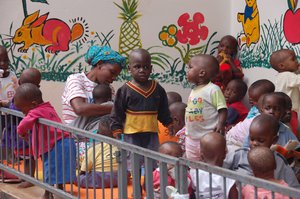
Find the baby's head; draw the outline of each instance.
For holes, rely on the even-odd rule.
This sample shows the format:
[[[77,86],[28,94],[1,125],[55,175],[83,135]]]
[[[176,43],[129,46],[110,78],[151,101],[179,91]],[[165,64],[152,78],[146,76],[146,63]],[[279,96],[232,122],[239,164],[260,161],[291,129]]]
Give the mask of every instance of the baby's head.
[[[112,90],[110,86],[106,84],[98,84],[93,90],[92,94],[93,96],[94,103],[99,104],[101,104],[105,102],[111,101],[112,95]]]
[[[151,56],[149,52],[147,50],[143,49],[134,49],[130,54],[128,58],[128,64],[129,64],[128,68],[129,72],[133,78],[137,83],[143,83],[141,84],[148,82],[148,80],[152,71]]]
[[[200,142],[200,153],[201,161],[202,161],[209,164],[222,167],[224,159],[225,159],[227,151],[226,142],[225,137],[220,134],[215,132],[211,132],[201,137]]]
[[[187,78],[189,82],[197,85],[201,85],[209,83],[218,73],[219,71],[219,64],[216,58],[210,55],[203,54],[201,55],[197,55],[191,58],[188,64]]]
[[[300,66],[295,53],[293,50],[286,49],[282,49],[272,53],[270,59],[270,64],[272,67],[274,69],[279,72],[283,72],[287,71],[292,72],[296,72]]]
[[[292,102],[290,97],[286,94],[282,92],[275,92],[277,93],[283,97],[285,101],[285,112],[282,117],[281,120],[284,123],[290,123],[292,116]]]
[[[247,85],[243,80],[239,79],[233,79],[228,83],[224,92],[224,95],[226,102],[230,104],[236,102],[241,101],[244,97],[247,91]]]
[[[274,92],[275,88],[275,86],[271,81],[264,79],[260,79],[262,80],[258,80],[251,84],[251,85],[248,90],[249,100],[250,105],[253,106],[257,106],[258,101],[260,97],[264,94]]]
[[[274,154],[270,149],[271,148],[263,147],[256,147],[252,149],[251,149],[247,155],[249,164],[253,172],[253,175],[256,177],[268,180],[271,178],[272,180],[274,177],[274,171],[276,168],[276,163],[275,159]]]
[[[99,123],[98,130],[98,134],[99,134],[113,138],[113,134],[111,129],[110,126],[112,122],[112,120],[109,114],[108,115],[104,115],[100,118]]]
[[[160,153],[168,155],[175,157],[177,157],[178,158],[183,156],[183,151],[180,145],[179,144],[179,143],[171,141],[167,141],[160,145],[159,150]]]
[[[18,87],[14,96],[14,103],[16,107],[26,115],[31,110],[35,108],[40,104],[43,103],[42,94],[42,93],[39,88],[35,85],[31,83],[26,83],[22,84]]]
[[[284,97],[280,93],[276,92],[272,93],[268,93],[263,95],[260,100],[261,100],[260,111],[262,113],[268,114],[272,116],[278,121],[280,121],[286,112],[286,101]]]
[[[250,126],[249,133],[249,138],[250,148],[252,149],[258,146],[261,146],[270,148],[272,144],[276,143],[278,138],[279,124],[278,120],[274,119],[276,118],[270,115],[266,114],[261,114],[254,118]]]
[[[223,37],[220,42],[218,46],[218,53],[223,52],[226,54],[228,54],[232,57],[234,58],[236,55],[238,51],[238,42],[235,37],[234,37],[230,35],[227,35]]]
[[[185,108],[188,106],[184,103],[180,102],[174,102],[176,103],[172,103],[169,107],[170,113],[173,120],[173,126],[174,132],[177,132],[182,129],[185,125]]]
[[[180,94],[176,92],[167,92],[168,103],[169,107],[172,103],[177,102],[182,102],[182,98]]]
[[[1,71],[0,76],[1,77],[7,77],[9,74],[9,59],[7,51],[5,47],[0,45],[0,69],[4,71]]]
[[[28,68],[24,70],[21,75],[19,79],[19,85],[26,83],[31,83],[37,86],[38,87],[40,87],[41,78],[41,74],[40,71],[34,68]]]

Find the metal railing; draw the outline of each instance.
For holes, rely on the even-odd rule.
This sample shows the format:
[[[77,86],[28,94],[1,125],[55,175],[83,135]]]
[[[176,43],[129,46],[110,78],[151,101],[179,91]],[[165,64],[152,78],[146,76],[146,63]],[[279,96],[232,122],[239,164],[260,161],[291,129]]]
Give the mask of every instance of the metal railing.
[[[274,199],[276,193],[281,193],[292,198],[300,198],[300,191],[296,189],[288,187],[284,187],[278,184],[249,176],[225,169],[213,166],[200,162],[196,162],[181,158],[177,158],[152,151],[101,135],[92,133],[75,128],[66,125],[43,119],[39,119],[34,128],[38,128],[46,129],[47,141],[49,146],[50,129],[57,136],[59,132],[66,133],[73,137],[76,143],[83,142],[85,146],[84,152],[86,159],[84,160],[86,165],[88,164],[88,142],[90,142],[92,158],[92,162],[96,162],[96,156],[95,145],[100,144],[102,164],[105,158],[103,154],[104,144],[109,144],[109,155],[111,160],[115,155],[118,166],[117,175],[113,169],[113,162],[110,160],[109,175],[108,186],[104,187],[104,163],[101,167],[100,175],[102,183],[100,187],[96,187],[95,179],[96,167],[93,163],[91,174],[92,186],[88,186],[88,178],[81,184],[79,172],[80,173],[79,147],[76,147],[76,171],[76,178],[71,178],[70,182],[63,181],[62,191],[46,183],[44,173],[42,173],[42,180],[39,172],[44,172],[44,166],[39,164],[39,160],[35,160],[29,159],[35,163],[30,162],[28,166],[34,165],[35,169],[35,176],[31,173],[25,174],[22,167],[24,160],[20,160],[19,145],[16,148],[14,142],[19,143],[21,138],[16,137],[16,133],[11,130],[10,135],[6,133],[1,132],[1,137],[6,137],[0,148],[0,170],[5,171],[63,198],[126,198],[130,197],[135,198],[140,198],[142,193],[140,177],[142,172],[139,163],[141,157],[144,161],[144,177],[146,197],[151,199],[157,197],[153,185],[153,172],[156,162],[160,172],[160,198],[168,198],[165,188],[168,184],[168,168],[171,164],[174,168],[175,186],[181,194],[188,193],[189,180],[188,176],[189,168],[195,168],[197,173],[201,170],[209,173],[209,179],[204,179],[210,181],[210,197],[212,197],[212,174],[223,176],[224,182],[228,179],[235,179],[238,188],[239,198],[243,198],[241,194],[242,190],[241,184],[250,184],[255,186],[255,193],[257,193],[257,188],[263,188],[271,191]],[[0,123],[0,130],[4,126],[14,130],[13,125],[17,125],[23,116],[20,112],[4,108],[1,108],[4,124]],[[32,143],[29,138],[27,147],[25,141],[21,141],[21,148],[31,147]],[[57,177],[58,170],[65,167],[64,160],[61,166],[56,164],[55,171]],[[116,174],[119,182],[116,188],[112,181]],[[113,154],[112,147],[118,147],[117,153]],[[199,184],[199,181],[204,180],[196,177],[196,188]],[[200,198],[198,189],[196,189],[195,198]],[[58,155],[65,156],[65,153],[59,154],[55,153],[55,162]],[[132,191],[127,188],[131,180]],[[45,161],[44,153],[39,159]],[[63,171],[63,180],[67,172],[72,172],[68,171]],[[128,161],[128,153],[130,152],[132,157]],[[130,169],[132,178],[127,177]],[[10,158],[9,151],[17,151],[12,154]],[[225,182],[222,189],[226,190],[226,184]],[[224,198],[229,194],[225,191]],[[127,168],[130,161],[131,168]],[[4,179],[3,172],[0,178]],[[51,173],[49,173],[47,177],[51,177]],[[79,193],[85,193],[84,197]],[[117,190],[117,197],[114,190]],[[47,151],[51,151],[50,146]],[[52,150],[57,150],[55,146]],[[71,163],[71,155],[69,159]],[[10,162],[6,160],[12,159]],[[30,172],[33,169],[29,168]],[[25,152],[23,151],[23,157]]]

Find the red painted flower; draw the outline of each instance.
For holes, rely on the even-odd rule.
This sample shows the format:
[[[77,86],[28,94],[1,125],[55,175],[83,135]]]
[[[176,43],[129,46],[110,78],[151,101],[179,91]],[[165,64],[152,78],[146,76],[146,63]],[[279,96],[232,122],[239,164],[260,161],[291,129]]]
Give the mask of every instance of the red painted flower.
[[[204,21],[204,17],[202,13],[197,12],[193,15],[193,19],[190,19],[190,15],[187,13],[182,14],[179,18],[178,21],[178,26],[180,27],[176,35],[177,38],[180,43],[194,45],[199,44],[200,40],[204,40],[207,38],[208,34],[208,28],[205,26],[201,25]]]

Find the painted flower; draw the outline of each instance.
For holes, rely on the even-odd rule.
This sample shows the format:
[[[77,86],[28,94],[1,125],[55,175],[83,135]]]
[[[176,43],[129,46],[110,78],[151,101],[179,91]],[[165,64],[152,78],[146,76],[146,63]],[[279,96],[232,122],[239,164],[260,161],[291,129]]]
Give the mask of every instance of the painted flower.
[[[27,55],[23,55],[22,57],[23,59],[27,59],[28,58]]]
[[[159,38],[162,42],[163,45],[166,46],[172,47],[176,45],[178,41],[176,37],[177,29],[177,27],[173,24],[172,24],[167,27],[168,26],[164,26],[160,32],[159,33]]]
[[[178,21],[178,26],[180,27],[176,35],[177,38],[180,43],[194,45],[199,44],[200,40],[204,40],[207,38],[208,34],[208,28],[205,26],[201,25],[204,21],[204,15],[198,12],[193,15],[193,19],[190,19],[190,15],[187,13],[182,14],[179,18]]]
[[[48,59],[52,56],[51,55],[47,53],[46,55],[46,59],[47,57]]]

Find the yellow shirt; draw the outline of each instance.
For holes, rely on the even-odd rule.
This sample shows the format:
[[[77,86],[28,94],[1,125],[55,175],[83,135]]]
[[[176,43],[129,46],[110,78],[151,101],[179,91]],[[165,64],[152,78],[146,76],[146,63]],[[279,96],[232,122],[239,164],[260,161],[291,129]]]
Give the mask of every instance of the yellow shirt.
[[[103,158],[104,162],[102,163],[102,158],[101,143],[96,145],[95,146],[95,171],[100,172],[102,172],[102,166],[103,164],[104,170],[104,172],[109,172],[110,170],[110,160],[112,157],[112,167],[113,171],[117,171],[118,165],[116,159],[115,152],[118,150],[117,147],[111,145],[111,151],[112,153],[110,155],[110,145],[106,143],[103,143]],[[93,165],[94,161],[93,156],[93,147],[91,147],[88,149],[87,156],[87,167],[86,164],[86,159],[83,160],[81,168],[82,171],[92,171],[93,169]]]

